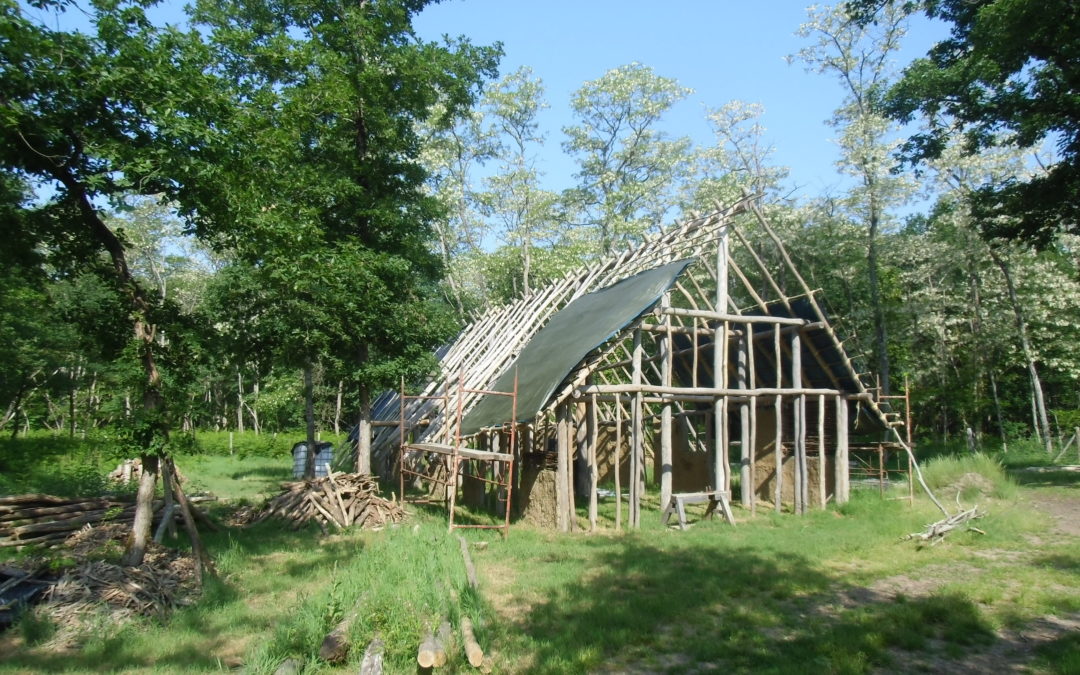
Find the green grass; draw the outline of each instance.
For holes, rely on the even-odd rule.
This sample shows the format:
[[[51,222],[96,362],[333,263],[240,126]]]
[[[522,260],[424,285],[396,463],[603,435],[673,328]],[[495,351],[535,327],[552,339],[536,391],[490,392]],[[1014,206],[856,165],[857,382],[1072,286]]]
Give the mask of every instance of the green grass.
[[[479,596],[467,591],[457,540],[445,532],[445,514],[437,509],[414,508],[414,516],[401,527],[320,537],[314,529],[295,532],[273,522],[205,535],[220,572],[197,603],[164,620],[143,620],[90,635],[79,650],[60,654],[48,648],[49,625],[20,624],[23,642],[0,662],[0,672],[219,672],[242,660],[249,673],[271,673],[286,657],[303,660],[305,673],[356,672],[363,646],[377,633],[386,644],[387,672],[414,672],[417,641],[443,618],[468,613],[497,673],[638,672],[865,672],[894,670],[913,659],[942,664],[994,645],[998,630],[1021,627],[1041,616],[1080,613],[1080,599],[1074,591],[1080,568],[1080,540],[1050,532],[1047,517],[1028,506],[1036,494],[1068,494],[1065,488],[1017,486],[994,457],[965,455],[933,459],[924,466],[931,484],[943,491],[972,473],[982,476],[984,494],[968,495],[989,511],[977,524],[986,534],[957,530],[938,546],[920,548],[903,537],[942,517],[928,501],[880,500],[876,490],[856,491],[848,504],[800,517],[736,510],[737,526],[701,519],[702,508],[693,508],[688,532],[661,527],[653,489],[638,532],[613,533],[614,500],[601,502],[601,533],[562,535],[517,524],[506,542],[489,532],[466,531],[469,542],[489,542],[471,551],[482,579]],[[230,500],[256,500],[289,476],[288,456],[182,455],[179,465],[194,483]],[[351,632],[356,647],[344,666],[334,667],[317,660],[320,639],[359,602],[363,609]],[[1035,672],[1076,672],[1080,646],[1072,635],[1039,646]],[[459,641],[445,672],[467,672]],[[579,504],[579,525],[586,525],[584,504]],[[951,507],[953,494],[938,494]],[[467,514],[482,522],[486,514]]]

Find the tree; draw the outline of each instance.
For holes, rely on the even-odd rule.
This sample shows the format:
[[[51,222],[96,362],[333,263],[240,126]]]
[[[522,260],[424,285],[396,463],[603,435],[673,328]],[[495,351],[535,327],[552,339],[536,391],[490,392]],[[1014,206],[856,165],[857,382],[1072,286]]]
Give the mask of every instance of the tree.
[[[716,139],[715,145],[700,152],[696,160],[699,165],[699,177],[695,180],[688,202],[692,209],[709,211],[715,208],[716,203],[729,204],[747,194],[758,194],[766,201],[775,201],[780,198],[779,191],[788,174],[787,168],[770,165],[773,148],[765,144],[764,135],[765,130],[759,120],[765,109],[760,105],[735,100],[715,109],[709,109],[706,116]]]
[[[665,214],[674,205],[673,192],[689,169],[689,139],[671,139],[656,127],[666,111],[692,92],[671,79],[656,75],[651,68],[637,62],[608,71],[597,80],[586,82],[574,94],[570,104],[579,124],[562,129],[567,137],[563,148],[578,159],[577,187],[569,191],[566,199],[580,213],[585,225],[592,229],[596,252],[607,256],[617,245],[639,242],[646,232],[659,226]]]
[[[471,106],[484,79],[494,74],[498,48],[476,47],[464,40],[441,45],[418,40],[410,22],[428,0],[364,0],[346,5],[319,0],[297,3],[238,0],[200,3],[194,18],[206,27],[226,75],[242,94],[239,113],[230,120],[233,133],[249,139],[229,148],[237,163],[216,169],[230,192],[226,205],[216,201],[202,210],[214,217],[199,223],[200,233],[232,248],[244,263],[266,271],[280,294],[293,289],[295,312],[281,318],[284,340],[278,350],[308,372],[325,353],[331,356],[338,371],[354,385],[360,410],[358,472],[370,472],[370,403],[372,390],[394,385],[398,375],[416,375],[430,351],[449,335],[449,323],[436,314],[429,298],[442,274],[439,257],[432,252],[433,225],[442,214],[440,201],[424,191],[421,124],[446,125]],[[315,443],[309,423],[309,448]]]
[[[495,155],[500,157],[497,173],[486,180],[487,192],[482,196],[486,213],[496,219],[501,239],[518,253],[513,276],[514,295],[531,292],[537,275],[543,283],[551,274],[535,275],[536,249],[545,243],[549,245],[560,237],[561,228],[557,227],[555,213],[558,195],[539,187],[540,173],[535,166],[534,149],[542,145],[544,139],[539,130],[537,116],[546,106],[542,81],[532,76],[532,69],[522,68],[505,77],[486,93],[484,102],[492,129],[491,137],[497,142]]]
[[[1080,6],[1070,0],[923,0],[913,3],[890,0],[857,0],[850,8],[864,25],[914,3],[929,17],[951,23],[949,37],[933,46],[925,57],[910,64],[888,94],[885,107],[891,118],[907,123],[921,115],[927,125],[906,142],[902,155],[912,164],[940,158],[953,137],[962,135],[964,153],[972,156],[997,147],[1031,149],[1047,144],[1056,145],[1060,157],[1048,165],[1046,171],[1023,178],[1009,177],[977,186],[969,196],[973,214],[988,235],[1027,239],[1046,246],[1057,232],[1080,233]]]
[[[842,84],[845,95],[844,103],[835,113],[830,123],[840,130],[841,169],[859,181],[846,200],[852,213],[866,227],[866,251],[871,302],[874,309],[874,349],[883,393],[890,392],[890,367],[888,351],[887,324],[882,296],[878,256],[879,235],[887,224],[888,209],[902,200],[910,189],[903,178],[892,173],[890,125],[880,106],[892,72],[891,59],[906,31],[906,15],[898,7],[886,6],[875,23],[860,24],[850,18],[844,5],[829,8],[810,7],[809,21],[800,27],[799,36],[813,39],[813,43],[799,52],[798,57],[816,72],[834,74]]]
[[[175,169],[191,156],[178,148],[199,148],[211,132],[196,118],[214,99],[214,79],[206,74],[204,54],[197,34],[152,27],[140,2],[97,3],[83,9],[91,27],[86,32],[56,30],[29,19],[19,4],[6,0],[0,6],[0,168],[8,178],[27,178],[49,186],[52,192],[23,224],[35,227],[26,236],[45,245],[54,261],[100,271],[120,294],[130,319],[129,357],[140,366],[142,407],[128,422],[133,441],[142,453],[143,468],[133,529],[124,558],[127,565],[140,563],[149,535],[152,498],[161,459],[167,460],[169,420],[162,391],[161,346],[157,341],[159,322],[167,316],[131,271],[124,239],[107,224],[103,211],[107,202],[132,193],[153,194],[174,192],[178,183]],[[206,558],[189,516],[187,520],[200,571]],[[44,0],[34,6],[45,12],[62,13],[69,3]],[[109,262],[105,267],[97,264],[103,254]]]

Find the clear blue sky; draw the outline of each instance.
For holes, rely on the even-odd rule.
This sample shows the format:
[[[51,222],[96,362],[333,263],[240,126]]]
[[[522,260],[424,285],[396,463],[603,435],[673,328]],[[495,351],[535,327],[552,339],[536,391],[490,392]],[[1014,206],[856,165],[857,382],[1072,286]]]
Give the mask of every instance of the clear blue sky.
[[[415,23],[419,35],[427,39],[463,35],[479,45],[502,41],[505,52],[499,71],[506,74],[526,64],[544,81],[550,107],[540,121],[547,134],[547,149],[538,159],[549,187],[556,189],[570,186],[575,165],[561,154],[562,127],[572,123],[569,113],[570,96],[584,81],[596,79],[611,68],[637,61],[695,91],[666,118],[663,128],[674,136],[688,135],[699,144],[712,144],[712,135],[704,118],[705,108],[717,108],[734,99],[763,104],[766,141],[775,148],[774,163],[791,168],[791,180],[801,198],[838,191],[844,181],[833,166],[837,156],[833,130],[824,123],[842,100],[843,92],[835,78],[806,72],[800,63],[787,64],[785,58],[805,45],[794,33],[806,19],[806,3],[798,0],[671,0],[664,2],[633,0],[547,0],[539,3],[516,0],[446,0],[425,10]],[[944,26],[916,20],[897,60],[900,65],[924,54],[929,46],[945,35]]]

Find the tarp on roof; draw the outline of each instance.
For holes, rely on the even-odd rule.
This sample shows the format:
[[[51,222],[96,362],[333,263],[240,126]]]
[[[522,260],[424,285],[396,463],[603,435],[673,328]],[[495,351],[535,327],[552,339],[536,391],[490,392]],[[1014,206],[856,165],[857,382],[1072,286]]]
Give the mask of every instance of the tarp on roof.
[[[557,387],[588,353],[600,346],[654,306],[693,260],[685,259],[648,270],[576,299],[554,315],[545,327],[538,331],[510,366],[490,388],[494,391],[508,392],[513,391],[515,372],[518,378],[517,421],[530,421],[542,410]],[[511,398],[503,396],[485,395],[463,419],[461,434],[471,435],[486,427],[504,424],[511,418]]]

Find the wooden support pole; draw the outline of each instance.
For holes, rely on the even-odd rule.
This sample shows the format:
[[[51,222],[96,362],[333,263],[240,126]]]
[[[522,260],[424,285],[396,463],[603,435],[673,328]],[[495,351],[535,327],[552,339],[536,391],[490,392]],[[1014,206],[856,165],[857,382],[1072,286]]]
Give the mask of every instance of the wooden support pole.
[[[819,395],[817,404],[818,410],[818,452],[819,456],[818,477],[819,503],[820,508],[825,509],[827,500],[826,491],[826,474],[827,466],[826,455],[825,414],[826,400],[824,395]]]
[[[802,394],[795,401],[793,419],[795,458],[794,472],[795,506],[795,512],[800,515],[805,513],[806,507],[806,474],[805,469],[806,443],[805,398]],[[792,358],[791,373],[791,380],[793,388],[802,388],[801,349],[801,338],[796,332],[792,336],[791,347]]]
[[[591,396],[587,408],[588,442],[587,446],[590,482],[589,495],[589,520],[590,532],[595,532],[597,528],[598,508],[598,475],[599,469],[597,465],[597,447],[598,441],[597,404],[595,396]]]
[[[849,488],[850,476],[848,438],[848,403],[838,395],[835,399],[836,413],[836,446],[834,463],[835,477],[835,500],[837,504],[846,503],[849,499]]]
[[[622,504],[621,481],[621,457],[622,435],[622,406],[617,402],[615,406],[615,433],[614,466],[615,495],[616,499],[615,526],[616,531],[620,531],[622,524]]]
[[[570,527],[568,516],[569,511],[567,490],[570,437],[570,411],[569,404],[563,403],[557,409],[557,423],[556,436],[557,448],[556,481],[556,520],[559,531],[568,532]]]
[[[715,490],[725,491],[729,490],[729,465],[727,460],[726,402],[721,394],[714,404],[714,468]],[[717,282],[714,313],[718,319],[727,312],[729,287],[728,281],[729,228],[726,224],[719,229],[718,236],[715,269],[715,277]],[[727,387],[726,367],[727,351],[727,333],[728,325],[725,320],[717,320],[713,341],[713,388],[721,389]]]
[[[665,508],[670,501],[672,492],[672,467],[673,463],[672,448],[672,403],[668,402],[662,405],[661,414],[660,445],[660,502],[661,508]],[[660,336],[659,345],[659,352],[661,360],[661,386],[672,387],[672,374],[673,362],[671,333]],[[670,308],[670,292],[664,294],[661,304],[661,308]],[[664,314],[664,327],[671,329],[671,314]]]
[[[775,484],[774,509],[776,513],[781,513],[782,509],[783,485],[783,451],[782,447],[783,431],[783,397],[777,395],[774,400],[775,414],[775,433],[774,452]],[[774,326],[774,348],[777,367],[775,368],[776,378],[776,386],[779,390],[782,386],[782,381],[781,354],[780,335],[779,326]]]
[[[640,524],[641,480],[644,457],[644,434],[642,393],[640,389],[643,380],[642,365],[643,348],[640,329],[635,329],[633,335],[633,361],[632,382],[638,387],[632,405],[630,498],[629,515],[629,524],[631,528],[638,528]]]
[[[739,404],[740,422],[740,497],[742,506],[747,509],[751,508],[752,494],[751,478],[750,429],[750,407],[749,402],[743,402]],[[748,389],[749,378],[748,347],[750,340],[744,338],[739,341],[738,361],[737,365],[738,385],[740,389]]]

